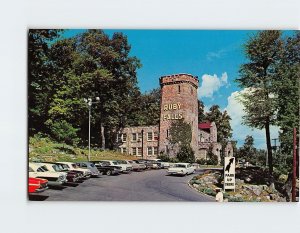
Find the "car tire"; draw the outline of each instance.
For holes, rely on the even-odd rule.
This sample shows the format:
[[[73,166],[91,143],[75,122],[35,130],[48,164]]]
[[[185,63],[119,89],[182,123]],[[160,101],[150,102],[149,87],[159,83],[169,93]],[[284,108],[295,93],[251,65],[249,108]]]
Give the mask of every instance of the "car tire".
[[[110,176],[112,173],[109,169],[106,173],[107,176]]]

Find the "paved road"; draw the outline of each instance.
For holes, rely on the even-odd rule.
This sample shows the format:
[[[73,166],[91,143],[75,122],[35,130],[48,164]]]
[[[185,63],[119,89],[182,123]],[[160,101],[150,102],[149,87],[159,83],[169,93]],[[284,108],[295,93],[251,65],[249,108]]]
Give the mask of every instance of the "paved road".
[[[49,189],[32,199],[36,200],[59,201],[198,201],[205,202],[214,200],[197,192],[189,187],[186,183],[192,178],[193,174],[185,177],[171,176],[166,176],[166,170],[150,170],[152,171],[138,172],[133,172],[129,174],[124,174],[117,176],[103,176],[99,178],[92,178],[87,180],[75,187],[67,187],[61,190],[57,190]]]

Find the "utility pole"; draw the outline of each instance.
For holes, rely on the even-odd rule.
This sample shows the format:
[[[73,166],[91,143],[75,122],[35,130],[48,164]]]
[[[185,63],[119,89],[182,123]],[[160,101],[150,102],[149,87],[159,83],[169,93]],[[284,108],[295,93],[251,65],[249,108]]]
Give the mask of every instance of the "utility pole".
[[[91,155],[91,145],[90,147],[91,141],[90,143],[91,135],[91,108],[93,103],[98,103],[100,100],[100,98],[98,97],[96,97],[96,102],[93,102],[92,99],[93,98],[87,98],[89,99],[84,98],[84,102],[87,103],[89,112],[89,118],[88,116],[89,121],[88,130],[88,148],[89,152],[88,153],[88,161],[90,161]]]
[[[296,128],[294,128],[293,133],[293,169],[292,186],[292,202],[296,202],[296,187],[297,171],[297,152],[296,154],[297,150],[297,138],[296,140],[297,135]]]

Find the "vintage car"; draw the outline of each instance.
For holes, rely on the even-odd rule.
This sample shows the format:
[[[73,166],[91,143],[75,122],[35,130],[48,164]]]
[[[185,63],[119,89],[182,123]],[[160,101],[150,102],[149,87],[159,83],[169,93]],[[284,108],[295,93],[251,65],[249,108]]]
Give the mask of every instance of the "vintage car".
[[[129,163],[126,162],[128,161],[122,160],[118,160],[116,161],[118,164],[118,166],[120,166],[122,170],[122,172],[131,172],[133,170],[133,166]]]
[[[97,168],[94,163],[90,162],[76,162],[76,165],[81,168],[84,169],[90,170],[92,178],[93,177],[100,177],[98,176],[102,175]]]
[[[109,176],[112,175],[116,175],[121,173],[122,171],[122,170],[121,166],[111,166],[109,162],[93,161],[90,162],[94,163],[98,170],[102,173]]]
[[[117,161],[113,160],[102,160],[99,162],[105,162],[109,163],[109,166],[117,166],[121,167],[121,171],[124,173],[128,173],[128,172],[132,171],[132,166],[127,164],[126,162],[125,165],[122,161],[122,163],[118,162],[122,160]]]
[[[195,168],[189,163],[176,163],[175,162],[174,167],[168,168],[167,173],[171,175],[180,175],[184,176],[190,174],[195,173]]]
[[[72,173],[76,173],[79,179],[80,180],[84,178],[84,173],[83,171],[73,170],[66,164],[61,163],[59,162],[54,163],[57,164],[59,167],[61,171],[69,173],[71,172]]]
[[[151,161],[154,161],[158,163],[159,163],[161,168],[169,168],[170,167],[170,163],[169,162],[165,162],[160,159],[154,159]]]
[[[51,186],[58,186],[63,185],[66,181],[67,183],[67,179],[65,174],[57,172],[53,172],[49,171],[45,165],[38,163],[31,163],[30,161],[29,166],[29,177],[47,179],[48,181],[48,185]]]
[[[76,171],[84,172],[83,173],[83,177],[86,179],[90,178],[92,174],[92,172],[88,169],[84,169],[77,166],[76,163],[72,162],[60,162],[58,163],[63,164],[67,166],[69,170]]]
[[[33,193],[37,193],[45,191],[47,188],[48,190],[48,180],[44,179],[38,178],[29,177],[28,184],[28,191],[30,194]]]
[[[132,165],[132,170],[135,171],[141,171],[146,169],[146,165],[144,164],[140,164],[135,161],[131,160],[126,160],[127,163]]]
[[[66,171],[61,168],[62,167],[57,164],[53,163],[41,163],[46,166],[49,171],[58,172],[66,175],[67,179],[67,182],[71,182],[74,183],[79,181],[79,177],[77,173],[73,172]]]

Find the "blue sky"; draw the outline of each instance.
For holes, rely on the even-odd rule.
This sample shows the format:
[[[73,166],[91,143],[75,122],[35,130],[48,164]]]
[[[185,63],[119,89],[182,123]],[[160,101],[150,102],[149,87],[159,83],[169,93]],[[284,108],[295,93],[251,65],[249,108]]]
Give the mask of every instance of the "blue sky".
[[[226,109],[232,118],[231,124],[233,129],[233,139],[238,141],[238,145],[241,146],[246,135],[252,135],[255,140],[255,145],[259,148],[266,148],[264,131],[258,130],[253,130],[242,124],[243,107],[234,99],[242,90],[234,81],[238,76],[238,72],[240,65],[246,61],[243,52],[243,45],[254,31],[236,30],[131,30],[103,30],[111,36],[115,32],[122,32],[126,35],[131,46],[131,55],[135,56],[141,60],[142,66],[138,71],[138,84],[142,92],[148,91],[159,86],[159,77],[170,74],[183,73],[187,73],[198,76],[199,80],[199,84],[198,97],[204,102],[207,111],[212,104],[218,104],[222,110]],[[68,30],[64,33],[64,37],[70,37],[82,32],[84,30]],[[277,128],[273,127],[271,130],[271,137],[274,138],[278,137]],[[288,34],[292,32],[287,31]]]

